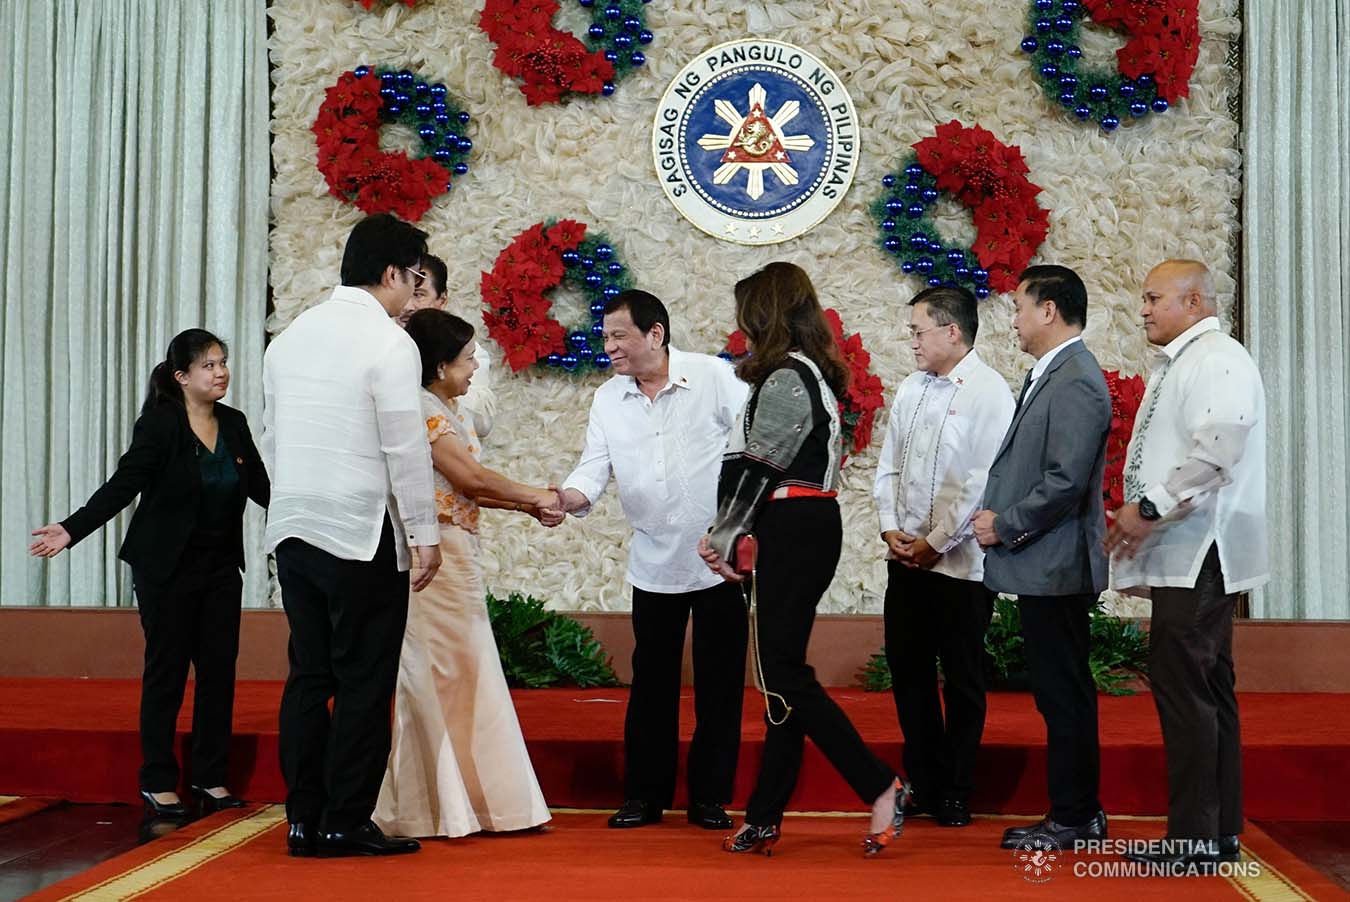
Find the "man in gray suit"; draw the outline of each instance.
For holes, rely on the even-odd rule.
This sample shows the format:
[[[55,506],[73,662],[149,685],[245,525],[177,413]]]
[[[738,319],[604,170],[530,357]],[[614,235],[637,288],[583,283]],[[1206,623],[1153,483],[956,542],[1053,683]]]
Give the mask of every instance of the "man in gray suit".
[[[1080,338],[1086,321],[1087,291],[1077,274],[1063,266],[1032,266],[1021,274],[1013,323],[1022,350],[1038,358],[1026,381],[1011,425],[989,472],[983,507],[972,519],[978,541],[986,550],[984,582],[993,591],[1019,595],[1022,634],[1035,700],[1047,728],[1047,777],[1051,806],[1048,816],[1034,825],[1007,829],[1003,836],[1003,848],[1016,848],[1023,843],[1052,841],[1068,851],[1077,840],[1105,838],[1107,821],[1098,799],[1099,757],[1096,691],[1089,667],[1089,616],[1107,582],[1108,568],[1102,545],[1105,529],[1102,486],[1106,440],[1111,420],[1111,401],[1102,371]]]

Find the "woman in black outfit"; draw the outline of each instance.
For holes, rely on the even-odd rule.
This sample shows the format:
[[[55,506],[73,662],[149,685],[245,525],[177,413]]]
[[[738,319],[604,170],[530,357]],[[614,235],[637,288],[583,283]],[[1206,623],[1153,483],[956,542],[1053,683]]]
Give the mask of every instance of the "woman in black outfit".
[[[735,581],[737,538],[750,533],[757,537],[755,642],[766,704],[768,725],[760,773],[741,830],[723,843],[727,852],[769,851],[779,838],[782,816],[798,778],[806,736],[811,739],[872,811],[870,830],[863,840],[865,854],[875,855],[900,834],[909,787],[868,749],[850,721],[819,684],[805,658],[817,604],[832,581],[841,551],[842,526],[836,497],[842,449],[838,398],[847,390],[848,375],[808,275],[794,264],[776,261],[735,285],[737,323],[747,336],[752,353],[738,365],[738,375],[753,386],[739,429],[732,433],[719,481],[719,513],[699,550],[712,569]]]
[[[210,332],[194,328],[176,335],[151,375],[148,395],[134,429],[132,441],[111,478],[81,508],[63,521],[36,529],[30,553],[50,558],[88,536],[141,495],[119,555],[130,564],[146,643],[139,726],[143,758],[138,784],[149,814],[181,818],[189,813],[176,792],[180,777],[173,744],[190,662],[196,671],[192,734],[192,791],[203,814],[244,804],[226,789],[244,562],[242,534],[243,511],[248,497],[266,508],[271,487],[243,413],[219,402],[229,385],[226,345]]]

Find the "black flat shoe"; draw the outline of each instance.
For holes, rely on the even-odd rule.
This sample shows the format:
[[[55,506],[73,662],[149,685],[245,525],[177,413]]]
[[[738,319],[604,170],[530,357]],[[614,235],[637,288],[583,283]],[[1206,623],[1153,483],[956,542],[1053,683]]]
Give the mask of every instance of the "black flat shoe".
[[[1055,842],[1063,851],[1071,851],[1076,841],[1107,839],[1107,817],[1104,812],[1099,810],[1090,820],[1083,824],[1073,826],[1060,824],[1048,817],[1037,823],[1022,827],[1007,828],[1002,836],[1001,849],[1018,849],[1023,842],[1032,841],[1035,836]]]
[[[632,828],[660,822],[663,816],[663,810],[656,804],[640,800],[626,800],[618,811],[608,819],[608,826],[615,829]]]
[[[964,827],[972,824],[968,804],[965,800],[948,798],[943,800],[936,814],[936,819],[939,825],[946,827]]]
[[[746,825],[745,829],[736,834],[725,838],[723,844],[723,851],[734,853],[762,853],[767,857],[771,856],[774,845],[781,839],[781,831],[777,825],[765,826]]]
[[[161,803],[156,801],[150,791],[140,790],[140,795],[144,801],[146,811],[156,818],[186,818],[188,814],[188,809],[181,801],[176,803]]]
[[[288,854],[293,857],[312,857],[316,855],[317,830],[311,825],[301,822],[291,822],[289,826],[287,841]]]
[[[199,816],[205,816],[222,810],[246,807],[245,801],[231,794],[220,797],[213,796],[203,788],[198,786],[191,786],[191,792],[198,801]]]
[[[314,846],[319,857],[363,856],[377,856],[412,853],[420,850],[420,844],[416,839],[386,836],[373,822],[368,821],[358,827],[344,831],[321,831]]]
[[[1159,851],[1126,854],[1127,860],[1167,871],[1178,872],[1194,869],[1203,874],[1213,873],[1220,859],[1221,849],[1218,839],[1209,839],[1175,840],[1164,840],[1163,848]]]
[[[1241,849],[1238,835],[1223,835],[1218,838],[1218,860],[1222,862],[1236,862],[1240,860],[1241,854]]]
[[[691,803],[687,813],[688,822],[708,830],[726,830],[731,828],[733,824],[732,820],[721,805],[713,803]]]

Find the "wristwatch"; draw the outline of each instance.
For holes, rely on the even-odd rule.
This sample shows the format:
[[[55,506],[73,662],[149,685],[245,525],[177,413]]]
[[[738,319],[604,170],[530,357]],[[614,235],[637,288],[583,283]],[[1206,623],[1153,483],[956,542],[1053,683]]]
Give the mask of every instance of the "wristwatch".
[[[1160,514],[1153,502],[1145,496],[1140,498],[1138,505],[1139,516],[1146,521],[1155,521],[1160,518]]]

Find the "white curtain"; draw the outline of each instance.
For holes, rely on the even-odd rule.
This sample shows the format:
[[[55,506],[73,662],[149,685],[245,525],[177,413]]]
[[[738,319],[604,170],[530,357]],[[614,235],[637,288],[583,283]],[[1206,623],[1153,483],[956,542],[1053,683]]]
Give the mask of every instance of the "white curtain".
[[[0,108],[9,144],[0,167],[0,242],[4,258],[4,290],[0,326],[0,603],[8,605],[106,605],[131,603],[130,572],[116,557],[128,517],[127,513],[50,563],[31,559],[26,554],[29,530],[72,512],[107,478],[128,442],[150,370],[176,332],[196,325],[214,331],[230,344],[233,384],[227,402],[243,409],[257,428],[261,414],[260,372],[266,310],[269,153],[265,1],[251,0],[3,0],[0,4],[0,58],[7,63]],[[244,542],[251,551],[245,602],[261,603],[266,593],[266,561],[258,554],[260,517],[252,513]]]
[[[1253,0],[1245,4],[1243,289],[1245,294],[1246,338],[1264,376],[1269,414],[1269,507],[1274,573],[1270,584],[1254,596],[1253,613],[1263,618],[1350,619],[1350,392],[1350,162],[1350,0]]]

